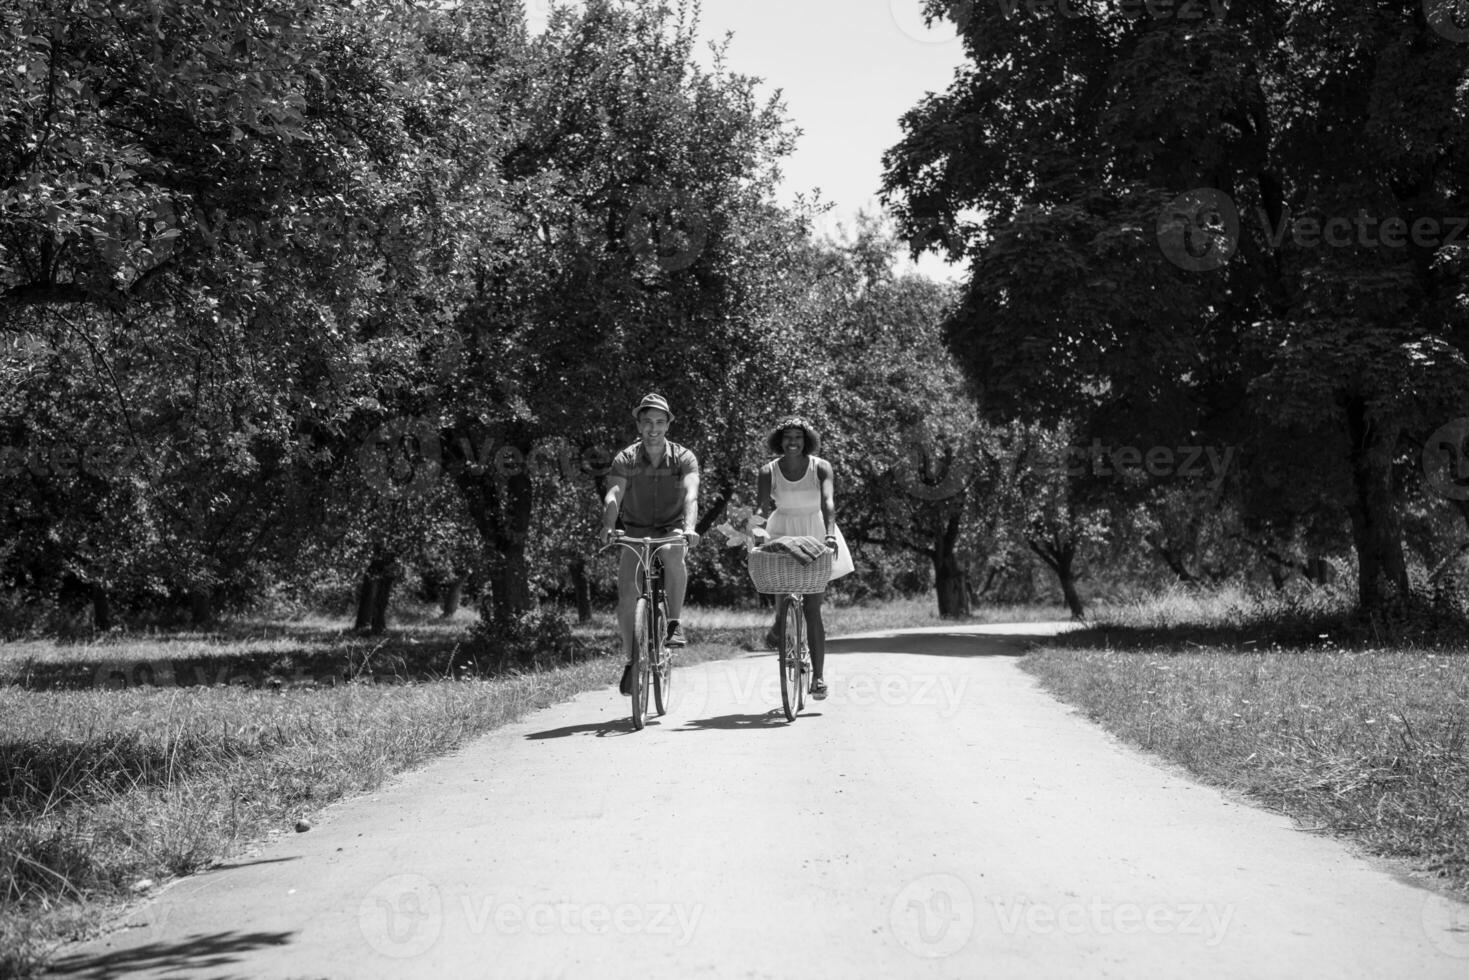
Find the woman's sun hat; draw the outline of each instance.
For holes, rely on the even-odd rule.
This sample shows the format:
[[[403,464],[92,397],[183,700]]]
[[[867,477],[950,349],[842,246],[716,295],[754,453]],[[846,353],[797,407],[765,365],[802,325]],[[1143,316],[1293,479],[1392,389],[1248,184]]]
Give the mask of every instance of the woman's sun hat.
[[[790,428],[800,428],[803,432],[805,440],[804,453],[810,456],[819,452],[821,445],[820,435],[807,420],[797,417],[790,417],[780,422],[769,434],[767,440],[767,447],[773,453],[779,455],[783,454],[782,438],[785,431]]]

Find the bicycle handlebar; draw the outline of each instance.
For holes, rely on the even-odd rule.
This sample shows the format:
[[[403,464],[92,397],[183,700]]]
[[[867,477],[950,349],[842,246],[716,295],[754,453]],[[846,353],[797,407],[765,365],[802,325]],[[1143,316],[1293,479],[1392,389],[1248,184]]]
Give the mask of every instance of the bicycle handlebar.
[[[681,533],[658,538],[646,537],[631,537],[621,533],[614,542],[618,544],[663,545],[685,542],[686,538],[684,534]]]
[[[684,543],[688,540],[682,532],[678,534],[655,538],[651,537],[632,537],[625,534],[619,534],[617,538],[605,544],[596,553],[601,554],[616,545],[631,547],[638,546],[654,547],[657,551],[671,545]]]

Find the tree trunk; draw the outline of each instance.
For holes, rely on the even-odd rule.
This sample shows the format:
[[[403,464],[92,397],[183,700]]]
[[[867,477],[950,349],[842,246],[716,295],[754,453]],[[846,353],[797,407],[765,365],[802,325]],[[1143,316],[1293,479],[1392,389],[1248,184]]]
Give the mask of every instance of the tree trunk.
[[[1324,586],[1334,584],[1338,575],[1335,568],[1325,557],[1316,556],[1307,560],[1306,564],[1307,568],[1306,577],[1315,584]]]
[[[569,571],[573,584],[578,619],[578,623],[586,623],[590,621],[592,615],[591,600],[591,586],[590,579],[586,573],[586,564],[584,559],[576,558],[570,562]]]
[[[1281,591],[1284,587],[1288,577],[1288,571],[1286,567],[1272,560],[1267,559],[1266,563],[1275,591]]]
[[[369,628],[371,621],[371,612],[375,604],[375,598],[376,582],[371,575],[365,573],[358,589],[354,630],[363,632]]]
[[[513,427],[507,434],[495,459],[483,460],[469,458],[465,447],[473,445],[467,439],[449,444],[450,468],[487,550],[487,594],[482,601],[482,607],[488,607],[495,622],[505,627],[532,608],[527,557],[527,550],[533,499],[533,488],[524,460],[529,456],[532,440],[522,427]],[[480,440],[484,445],[494,440]]]
[[[198,587],[190,590],[189,597],[191,621],[193,625],[201,626],[210,624],[214,619],[213,597],[210,588]]]
[[[960,529],[959,512],[951,514],[943,532],[936,540],[936,547],[932,555],[939,613],[942,618],[956,618],[968,616],[971,612],[966,572],[958,558],[956,547]]]
[[[1073,620],[1083,620],[1085,616],[1083,604],[1075,587],[1075,577],[1073,573],[1070,555],[1056,570],[1058,575],[1066,604]]]
[[[91,588],[91,596],[93,620],[93,625],[96,630],[105,632],[112,628],[112,618],[109,597],[105,588],[94,584]]]
[[[1159,534],[1149,533],[1143,538],[1152,550],[1178,578],[1181,583],[1188,585],[1198,585],[1198,578],[1186,568],[1181,557],[1171,548],[1161,543]]]
[[[389,573],[378,577],[374,593],[371,613],[370,632],[374,635],[380,635],[386,631],[387,617],[389,602],[395,578]]]
[[[1075,587],[1075,577],[1073,568],[1076,546],[1074,542],[1056,540],[1045,542],[1027,538],[1028,545],[1058,576],[1064,599],[1073,620],[1084,620],[1084,606]]]
[[[442,618],[452,618],[457,612],[461,603],[464,584],[464,575],[457,575],[453,578],[439,585],[439,592]]]
[[[393,584],[396,577],[396,557],[380,546],[374,548],[373,556],[359,586],[354,629],[379,634],[386,630],[387,611]]]
[[[1394,501],[1392,482],[1392,462],[1400,427],[1387,421],[1369,419],[1364,399],[1355,395],[1346,402],[1346,418],[1350,440],[1354,497],[1349,508],[1359,569],[1359,606],[1365,612],[1380,612],[1408,596],[1408,576],[1403,552],[1401,521]]]
[[[965,573],[957,567],[957,562],[950,561],[945,563],[935,565],[937,598],[940,616],[944,618],[960,618],[970,616],[971,608]]]

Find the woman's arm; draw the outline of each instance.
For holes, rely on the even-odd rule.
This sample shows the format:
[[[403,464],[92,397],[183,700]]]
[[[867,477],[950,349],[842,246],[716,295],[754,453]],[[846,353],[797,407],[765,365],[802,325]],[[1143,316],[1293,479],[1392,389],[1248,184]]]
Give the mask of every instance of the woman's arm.
[[[770,512],[774,510],[775,504],[771,497],[772,481],[769,463],[761,466],[758,472],[754,511],[759,516],[768,517]]]
[[[757,486],[753,511],[755,515],[765,519],[774,508],[774,503],[771,497],[772,478],[770,471],[770,463],[761,466],[757,472]],[[763,527],[754,529],[757,533],[753,536],[762,538],[766,537],[767,531]]]
[[[834,472],[830,463],[823,459],[817,458],[821,496],[821,508],[825,529],[825,534],[829,539],[835,536],[834,477]]]

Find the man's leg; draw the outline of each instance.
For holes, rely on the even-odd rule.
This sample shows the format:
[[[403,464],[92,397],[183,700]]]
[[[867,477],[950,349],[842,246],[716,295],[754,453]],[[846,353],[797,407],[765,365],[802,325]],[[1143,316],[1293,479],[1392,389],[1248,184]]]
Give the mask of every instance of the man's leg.
[[[619,630],[626,662],[630,665],[633,658],[633,652],[636,641],[636,603],[639,593],[637,580],[638,556],[630,548],[622,547],[618,579],[619,596],[618,609]],[[625,689],[629,673],[625,670],[623,676],[622,694],[630,693]]]
[[[684,646],[686,641],[681,628],[680,618],[687,585],[686,545],[677,545],[661,552],[663,559],[665,593],[668,611],[669,626],[667,639],[670,646]]]
[[[669,620],[679,620],[685,596],[687,581],[687,570],[685,558],[687,550],[686,545],[678,545],[666,549],[660,553],[663,559],[665,590]]]

